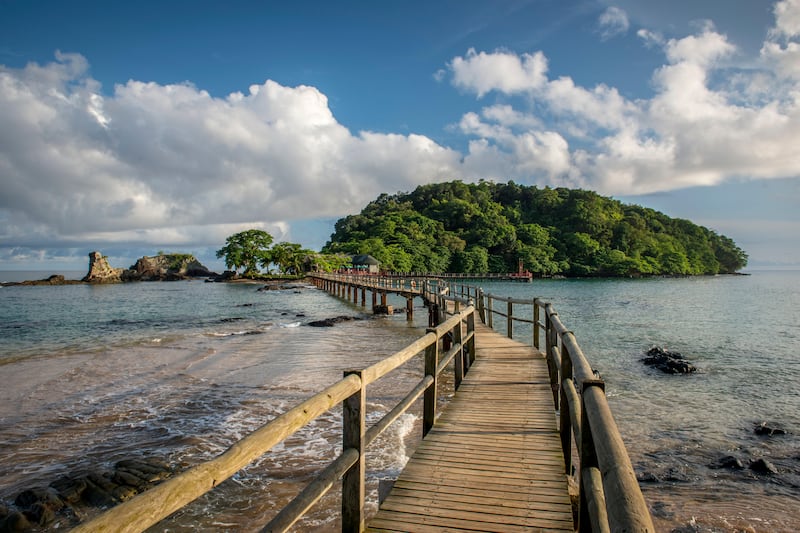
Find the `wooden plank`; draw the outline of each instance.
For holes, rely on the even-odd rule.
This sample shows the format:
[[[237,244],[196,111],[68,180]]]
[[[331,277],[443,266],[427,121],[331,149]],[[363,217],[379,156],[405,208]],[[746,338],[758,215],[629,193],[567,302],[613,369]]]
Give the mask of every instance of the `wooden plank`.
[[[572,510],[568,494],[560,438],[558,434],[547,365],[541,353],[476,324],[476,360],[458,390],[423,441],[419,445],[376,515],[368,523],[368,531],[462,532],[471,531],[529,531],[533,529],[573,531]]]

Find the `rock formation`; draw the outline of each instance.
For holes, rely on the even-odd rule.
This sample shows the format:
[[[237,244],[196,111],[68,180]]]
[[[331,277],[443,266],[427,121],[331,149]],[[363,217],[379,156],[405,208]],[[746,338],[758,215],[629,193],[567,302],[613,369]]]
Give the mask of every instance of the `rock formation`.
[[[115,283],[135,281],[164,281],[181,280],[196,277],[203,277],[216,276],[217,274],[210,271],[191,254],[162,254],[155,256],[144,256],[128,269],[118,268],[112,268],[108,263],[107,259],[100,252],[94,251],[89,254],[89,273],[83,278],[83,282],[96,283]]]
[[[144,281],[177,280],[192,277],[207,277],[216,275],[199,262],[192,254],[163,254],[156,256],[145,256],[139,259],[134,265],[130,267],[131,275],[136,279]]]
[[[89,254],[89,270],[87,274],[83,279],[84,282],[99,284],[110,283],[119,283],[123,281],[123,275],[125,270],[121,268],[112,268],[109,264],[106,257],[96,250]]]

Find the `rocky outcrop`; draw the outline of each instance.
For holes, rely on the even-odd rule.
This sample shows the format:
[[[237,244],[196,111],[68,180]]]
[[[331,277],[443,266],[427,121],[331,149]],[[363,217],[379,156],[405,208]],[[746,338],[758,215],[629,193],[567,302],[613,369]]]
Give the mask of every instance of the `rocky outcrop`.
[[[207,277],[218,275],[210,271],[191,254],[162,254],[157,256],[145,256],[141,258],[129,269],[133,277],[143,281],[153,281],[176,280],[198,277]]]
[[[39,280],[31,280],[20,282],[6,282],[2,283],[2,286],[15,286],[19,285],[24,286],[54,286],[63,285],[82,284],[82,281],[74,280],[68,280],[62,275],[52,275],[47,278]]]
[[[83,282],[96,283],[115,283],[137,281],[165,281],[182,280],[197,277],[204,277],[217,276],[215,272],[210,271],[191,254],[160,254],[156,256],[144,256],[128,269],[112,268],[105,257],[99,251],[89,253],[89,273],[83,278]]]
[[[119,268],[112,268],[109,264],[106,257],[96,250],[89,254],[89,270],[87,274],[83,279],[84,282],[99,284],[116,283],[122,282],[125,269]]]
[[[18,494],[14,501],[14,508],[0,506],[0,531],[28,531],[37,526],[49,529],[77,526],[88,507],[108,508],[127,500],[172,476],[175,470],[164,461],[151,457],[146,458],[131,458],[117,462],[112,469],[99,469],[62,477],[54,481],[47,487],[33,487]]]

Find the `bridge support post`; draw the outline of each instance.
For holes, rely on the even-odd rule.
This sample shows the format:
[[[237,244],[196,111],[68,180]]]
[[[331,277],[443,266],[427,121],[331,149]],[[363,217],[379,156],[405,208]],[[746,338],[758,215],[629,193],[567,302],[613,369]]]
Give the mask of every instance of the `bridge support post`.
[[[513,339],[513,305],[510,299],[507,303],[507,335],[509,339]]]
[[[463,336],[463,324],[461,318],[453,330],[453,342],[459,347],[454,362],[454,386],[456,390],[459,388],[465,373],[466,364],[465,357],[467,352],[462,342]],[[456,306],[458,306],[458,302],[456,302]]]
[[[373,288],[371,292],[372,294],[372,308],[374,309],[377,305],[377,293],[374,288]]]
[[[429,319],[428,323],[429,327],[435,327],[438,323],[438,304],[434,302],[429,302],[428,306],[429,314]]]
[[[426,348],[424,368],[425,376],[430,376],[433,380],[430,386],[425,390],[423,402],[423,439],[433,426],[436,418],[436,411],[438,379],[437,368],[439,356],[439,341],[438,339]],[[428,328],[425,332],[438,334],[436,328]]]
[[[467,335],[470,336],[468,343],[468,358],[467,363],[465,367],[465,374],[475,361],[475,339],[474,335],[475,329],[475,316],[474,312],[469,314],[467,318]]]
[[[413,301],[414,299],[412,295],[411,297],[407,297],[406,308],[407,320],[412,322],[413,318]]]
[[[365,528],[364,502],[365,498],[365,431],[366,391],[362,380],[362,385],[357,392],[343,401],[343,452],[350,448],[357,450],[359,454],[358,461],[342,476],[342,531],[362,532]],[[355,373],[360,379],[363,373],[358,369],[357,371],[344,371],[344,377]]]
[[[361,306],[364,307],[365,307],[366,303],[366,288],[364,287],[362,287],[361,292]]]

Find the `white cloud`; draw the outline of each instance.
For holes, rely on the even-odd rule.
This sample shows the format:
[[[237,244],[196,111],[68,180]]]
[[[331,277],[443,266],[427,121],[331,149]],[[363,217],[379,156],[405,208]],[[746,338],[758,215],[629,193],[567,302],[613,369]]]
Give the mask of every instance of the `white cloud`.
[[[56,62],[45,65],[30,64],[23,69],[0,68],[0,220],[13,221],[0,232],[0,243],[33,245],[47,241],[124,241],[172,243],[221,242],[232,228],[263,227],[286,233],[285,220],[337,216],[356,211],[380,192],[411,189],[419,184],[455,175],[461,155],[422,136],[363,132],[354,136],[332,116],[326,96],[312,86],[285,87],[271,80],[219,99],[190,84],[164,85],[134,81],[114,87],[113,94],[102,96],[98,83],[88,75],[88,62],[80,55],[58,53]]]
[[[506,101],[463,116],[459,126],[462,132],[475,138],[465,159],[465,171],[488,170],[494,163],[504,178],[523,182],[576,184],[611,194],[636,194],[718,183],[734,177],[778,178],[800,175],[800,108],[799,61],[790,61],[800,44],[784,39],[797,34],[796,17],[800,0],[780,2],[776,8],[776,29],[769,34],[783,38],[783,42],[766,41],[761,67],[730,69],[737,48],[708,21],[695,34],[672,40],[645,30],[638,32],[648,46],[662,49],[666,62],[653,73],[654,94],[650,99],[629,100],[612,87],[600,84],[592,88],[578,86],[571,77],[548,78],[544,68],[536,78],[521,77],[519,65],[535,55],[525,54],[514,59],[506,50],[490,53],[470,50],[466,56],[451,61],[452,84],[481,98],[493,91]],[[541,57],[537,63],[547,66],[547,58]],[[779,47],[770,57],[769,46]],[[478,77],[478,71],[492,75]],[[558,139],[558,143],[543,140]]]
[[[769,33],[769,37],[762,47],[761,56],[764,61],[773,66],[781,76],[791,78],[795,80],[800,80],[800,44],[797,40],[800,35],[800,0],[784,0],[775,4],[774,11],[776,18],[776,23]]]
[[[622,9],[614,6],[610,6],[601,14],[598,20],[598,25],[602,39],[607,40],[617,36],[625,34],[628,30],[630,25],[626,12]]]
[[[469,49],[465,57],[457,57],[453,59],[449,66],[453,74],[453,84],[462,89],[476,92],[479,98],[493,90],[497,90],[507,93],[524,92],[540,86],[546,82],[547,62],[543,53],[527,54],[518,55],[510,52],[499,51],[492,53],[482,52],[478,53],[473,49]]]

